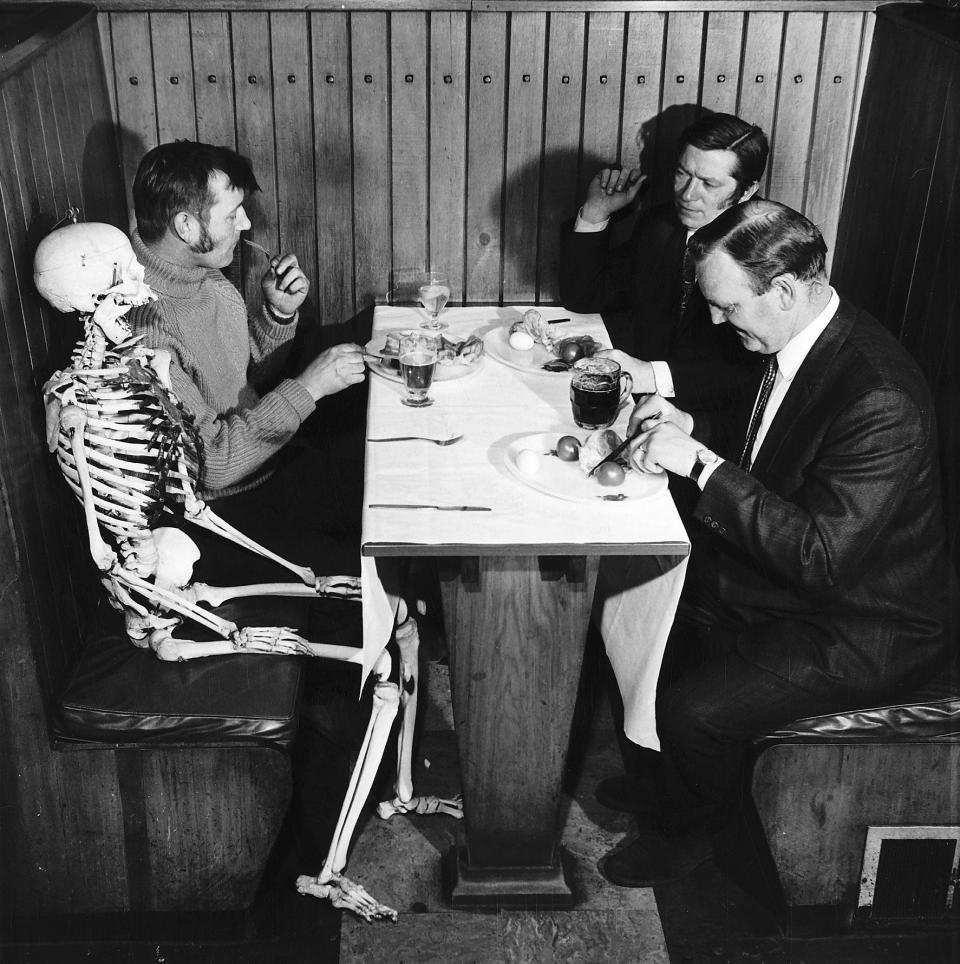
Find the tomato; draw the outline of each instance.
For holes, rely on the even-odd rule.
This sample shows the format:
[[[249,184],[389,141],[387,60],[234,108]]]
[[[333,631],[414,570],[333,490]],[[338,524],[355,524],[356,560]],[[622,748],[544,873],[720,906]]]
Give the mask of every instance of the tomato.
[[[606,462],[599,466],[596,472],[596,477],[600,484],[606,486],[619,486],[625,481],[625,472],[622,466],[616,462]]]
[[[567,341],[562,344],[560,348],[560,359],[568,364],[572,364],[583,356],[584,352],[582,347],[577,341]]]
[[[558,458],[564,461],[577,461],[579,457],[580,441],[574,437],[568,435],[560,438],[557,443],[556,450]]]

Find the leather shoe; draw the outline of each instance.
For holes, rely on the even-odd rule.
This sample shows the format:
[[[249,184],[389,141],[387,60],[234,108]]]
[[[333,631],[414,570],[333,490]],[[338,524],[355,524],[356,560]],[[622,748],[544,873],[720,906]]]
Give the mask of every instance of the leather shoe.
[[[713,856],[714,850],[711,838],[706,831],[697,831],[681,836],[668,836],[658,833],[643,833],[625,848],[609,853],[598,861],[598,868],[605,879],[618,886],[635,888],[655,886],[679,880],[687,876]]]
[[[651,774],[626,773],[605,779],[595,787],[595,798],[604,806],[620,812],[635,814],[647,814],[659,812],[662,803],[659,786]]]

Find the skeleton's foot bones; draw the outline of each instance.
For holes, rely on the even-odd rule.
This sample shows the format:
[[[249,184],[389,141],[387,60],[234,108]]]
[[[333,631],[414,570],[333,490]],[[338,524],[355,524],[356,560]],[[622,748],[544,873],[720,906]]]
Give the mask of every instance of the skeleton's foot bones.
[[[368,921],[387,919],[396,922],[398,914],[396,910],[380,903],[370,896],[363,887],[340,874],[331,874],[327,882],[322,882],[321,876],[314,877],[302,875],[297,878],[296,885],[299,893],[316,897],[320,899],[329,899],[335,908],[350,910]]]
[[[451,798],[441,798],[434,796],[415,796],[404,802],[398,796],[390,801],[383,801],[377,805],[377,815],[386,820],[399,813],[412,813],[426,815],[439,814],[451,816],[458,820],[463,818],[462,798],[459,794]]]

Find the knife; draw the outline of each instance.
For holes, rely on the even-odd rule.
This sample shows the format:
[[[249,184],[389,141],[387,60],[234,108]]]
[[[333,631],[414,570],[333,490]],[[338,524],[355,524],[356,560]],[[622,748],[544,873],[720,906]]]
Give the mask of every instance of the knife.
[[[627,438],[599,462],[587,474],[588,478],[594,475],[601,465],[614,459],[618,456],[634,441],[646,430],[641,428]],[[662,412],[658,412],[642,421],[656,421],[662,417]]]
[[[369,508],[373,509],[377,508],[396,509],[430,509],[444,511],[492,511],[491,507],[466,505],[438,505],[416,504],[369,504]]]

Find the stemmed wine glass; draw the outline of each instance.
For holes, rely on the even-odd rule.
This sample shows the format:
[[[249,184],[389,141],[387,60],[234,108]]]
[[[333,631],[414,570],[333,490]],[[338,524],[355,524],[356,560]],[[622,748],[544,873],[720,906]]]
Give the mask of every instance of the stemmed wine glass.
[[[420,323],[420,327],[429,330],[439,330],[446,327],[445,323],[438,320],[439,315],[445,306],[450,296],[450,289],[447,279],[438,273],[431,272],[419,287],[419,298],[420,302],[429,315],[429,319]]]

